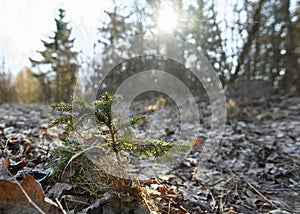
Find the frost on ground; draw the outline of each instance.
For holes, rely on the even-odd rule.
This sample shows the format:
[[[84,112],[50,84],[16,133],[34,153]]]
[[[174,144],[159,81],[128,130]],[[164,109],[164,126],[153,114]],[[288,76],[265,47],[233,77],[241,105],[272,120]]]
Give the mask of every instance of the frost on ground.
[[[253,213],[257,212],[286,213],[300,212],[300,94],[291,95],[275,95],[265,99],[255,98],[247,102],[233,98],[227,102],[228,117],[222,142],[213,157],[205,162],[199,162],[201,155],[205,155],[201,150],[206,138],[206,134],[209,129],[210,108],[204,103],[199,103],[202,109],[201,114],[202,127],[196,135],[200,139],[194,143],[194,147],[187,157],[169,172],[159,177],[140,184],[148,194],[148,210],[170,213],[209,213],[213,212],[228,213]],[[142,213],[146,210],[138,208],[135,196],[128,194],[121,199],[108,190],[101,196],[96,197],[83,194],[84,190],[78,188],[71,183],[59,183],[52,176],[53,170],[51,166],[52,157],[50,150],[63,145],[60,139],[64,134],[63,130],[55,127],[49,128],[49,121],[56,116],[46,105],[22,105],[0,104],[0,156],[1,160],[0,181],[0,188],[3,188],[3,180],[14,182],[23,180],[26,175],[31,175],[41,184],[45,195],[64,210],[88,213],[96,210],[100,212],[108,211],[115,212],[122,209],[128,212]],[[176,123],[180,123],[176,111],[167,103],[158,110],[145,111],[145,107],[150,103],[137,102],[133,109],[138,113],[147,113],[150,120],[136,131],[141,136],[151,128],[152,137],[172,141],[178,138],[178,127]],[[31,206],[23,202],[16,200],[8,203],[15,203],[22,207]],[[0,209],[5,211],[5,206],[0,202]],[[54,189],[60,184],[59,191]]]

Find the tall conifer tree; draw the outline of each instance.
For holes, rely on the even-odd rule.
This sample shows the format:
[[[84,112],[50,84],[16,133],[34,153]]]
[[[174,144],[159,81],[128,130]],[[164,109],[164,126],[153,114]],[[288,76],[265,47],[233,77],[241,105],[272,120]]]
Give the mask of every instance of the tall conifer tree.
[[[55,19],[56,25],[56,29],[54,32],[54,36],[49,36],[49,41],[42,40],[45,50],[43,51],[38,51],[42,58],[41,60],[37,60],[29,59],[34,67],[38,67],[39,71],[35,75],[40,79],[42,87],[44,94],[44,100],[49,102],[53,101],[58,102],[62,101],[67,103],[71,98],[76,81],[76,75],[78,71],[79,67],[77,60],[78,52],[74,51],[74,43],[75,39],[71,39],[71,35],[72,29],[68,27],[68,22],[64,22],[65,14],[65,10],[59,8],[59,14],[58,19]]]

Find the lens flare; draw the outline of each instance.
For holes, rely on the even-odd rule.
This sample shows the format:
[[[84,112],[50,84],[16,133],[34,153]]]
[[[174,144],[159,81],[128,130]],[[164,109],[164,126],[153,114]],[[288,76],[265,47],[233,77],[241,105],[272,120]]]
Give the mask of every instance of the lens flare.
[[[175,29],[175,26],[176,28],[178,18],[176,13],[171,4],[164,3],[160,6],[159,15],[157,20],[157,24],[160,31],[169,32]]]

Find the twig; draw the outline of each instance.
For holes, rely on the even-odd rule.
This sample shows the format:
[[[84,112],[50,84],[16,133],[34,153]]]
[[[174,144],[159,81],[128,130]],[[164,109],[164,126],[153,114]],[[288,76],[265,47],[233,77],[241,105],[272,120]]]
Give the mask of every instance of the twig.
[[[244,181],[258,194],[265,200],[274,207],[278,208],[274,203],[267,198],[258,190],[251,184],[246,180]]]
[[[7,171],[11,177],[15,180],[16,184],[18,185],[25,196],[30,204],[34,206],[34,208],[36,208],[40,213],[45,214],[47,213],[45,212],[34,202],[32,200],[25,190],[24,189],[20,184],[10,172],[7,168]]]
[[[216,204],[216,200],[215,200],[214,196],[210,190],[209,188],[208,190],[210,195],[212,199],[212,202],[210,204],[212,207],[212,209],[215,209]]]
[[[63,213],[63,214],[67,214],[67,213],[63,208],[59,200],[57,199],[59,198],[54,199],[56,200],[56,202]]]
[[[237,185],[236,184],[235,189],[236,193],[242,205],[243,206],[251,210],[254,210],[254,208],[249,206],[244,203],[243,202],[243,201],[240,196],[237,188],[239,186]]]
[[[219,211],[220,213],[224,213],[224,208],[222,200],[223,196],[223,192],[221,192],[219,200]]]
[[[145,203],[149,211],[151,212],[151,209],[147,202],[145,197],[143,196],[146,195],[142,192],[141,196]]]
[[[180,205],[179,208],[185,212],[186,214],[190,214],[184,207]]]
[[[72,156],[66,165],[63,171],[61,176],[62,176],[64,175],[66,170],[69,165],[73,160],[81,155],[85,152],[92,149],[97,148],[96,146],[92,146],[94,147],[89,147],[85,149],[78,152]]]

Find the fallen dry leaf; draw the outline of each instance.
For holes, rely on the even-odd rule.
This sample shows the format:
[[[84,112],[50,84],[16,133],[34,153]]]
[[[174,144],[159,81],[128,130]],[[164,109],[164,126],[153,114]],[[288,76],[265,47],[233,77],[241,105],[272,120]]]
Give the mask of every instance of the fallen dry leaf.
[[[197,146],[202,144],[203,143],[203,139],[197,138],[198,139],[193,139],[191,142],[192,146]]]
[[[40,184],[35,181],[34,177],[28,176],[22,181],[21,185],[24,190],[33,202],[32,204],[17,183],[5,180],[0,180],[0,213],[8,213],[12,214],[17,213],[41,213],[33,205],[33,203],[38,206],[44,213],[61,213],[59,208],[46,202],[44,198],[44,194]]]
[[[154,179],[149,179],[145,182],[149,185],[152,184],[157,184],[157,181]]]
[[[164,194],[162,195],[166,194],[167,190],[165,187],[159,187],[158,191],[162,194]]]
[[[64,190],[71,190],[73,187],[73,185],[66,183],[56,183],[49,191],[48,193],[51,194],[53,194],[53,198],[60,198]]]
[[[8,170],[6,169],[10,166],[10,162],[9,158],[6,158],[2,160],[2,169],[3,171]]]

